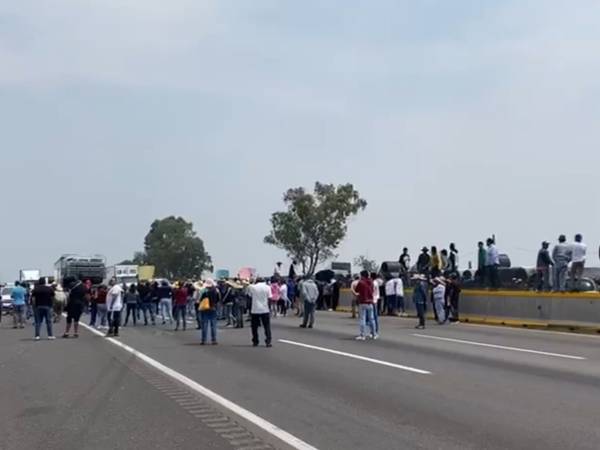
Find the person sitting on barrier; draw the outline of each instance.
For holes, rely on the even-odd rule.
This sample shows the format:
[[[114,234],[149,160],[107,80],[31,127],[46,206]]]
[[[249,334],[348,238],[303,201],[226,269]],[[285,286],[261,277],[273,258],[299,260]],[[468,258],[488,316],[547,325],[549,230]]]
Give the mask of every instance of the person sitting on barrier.
[[[455,244],[454,243],[450,243],[450,253],[448,263],[448,270],[451,276],[453,274],[458,274],[459,266],[459,260],[458,251]]]

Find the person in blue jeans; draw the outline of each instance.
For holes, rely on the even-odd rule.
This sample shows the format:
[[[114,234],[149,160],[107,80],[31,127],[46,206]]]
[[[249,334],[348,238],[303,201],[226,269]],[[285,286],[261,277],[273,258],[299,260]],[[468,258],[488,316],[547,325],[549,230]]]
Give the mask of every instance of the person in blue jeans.
[[[32,302],[34,306],[35,324],[35,340],[40,340],[40,332],[42,321],[46,321],[47,336],[49,340],[54,340],[52,325],[52,318],[53,304],[55,293],[51,287],[46,285],[44,279],[40,279],[39,284],[34,289],[32,293]]]
[[[205,289],[200,298],[199,308],[202,325],[201,337],[202,335],[201,345],[205,345],[207,342],[209,327],[211,334],[211,343],[216,346],[217,342],[217,304],[218,306],[220,296],[213,279],[207,279],[204,285]]]
[[[17,281],[14,288],[12,289],[11,296],[13,311],[13,329],[21,328],[25,327],[26,299],[26,289]]]

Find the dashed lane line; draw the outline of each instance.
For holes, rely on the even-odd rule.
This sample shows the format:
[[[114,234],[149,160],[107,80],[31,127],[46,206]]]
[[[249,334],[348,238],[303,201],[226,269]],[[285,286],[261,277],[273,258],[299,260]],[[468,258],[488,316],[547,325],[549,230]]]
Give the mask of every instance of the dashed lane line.
[[[413,336],[420,338],[443,341],[489,348],[493,348],[511,351],[534,354],[576,360],[585,360],[585,357],[555,353],[515,347],[507,346],[464,340],[428,335],[418,334],[414,333]]]

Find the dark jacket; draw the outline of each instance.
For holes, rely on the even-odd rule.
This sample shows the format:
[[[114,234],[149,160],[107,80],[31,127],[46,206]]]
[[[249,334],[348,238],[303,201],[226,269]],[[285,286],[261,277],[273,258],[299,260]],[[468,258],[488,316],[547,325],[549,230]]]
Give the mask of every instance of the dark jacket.
[[[539,250],[537,260],[537,268],[540,269],[545,269],[554,264],[550,256],[549,250],[543,248]]]
[[[201,302],[206,298],[208,298],[210,303],[210,309],[215,311],[220,298],[220,295],[217,289],[217,288],[212,287],[214,288],[209,288],[202,294],[201,298]]]
[[[426,273],[428,272],[430,268],[431,258],[427,253],[421,253],[418,258],[417,263],[417,271],[420,273]]]
[[[425,282],[421,281],[417,282],[414,288],[413,295],[413,302],[416,304],[426,304],[427,300],[427,290],[425,287]]]

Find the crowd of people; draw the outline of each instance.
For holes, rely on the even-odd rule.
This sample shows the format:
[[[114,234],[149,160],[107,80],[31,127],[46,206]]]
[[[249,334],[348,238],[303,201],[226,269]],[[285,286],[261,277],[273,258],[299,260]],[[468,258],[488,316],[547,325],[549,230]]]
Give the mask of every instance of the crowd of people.
[[[24,328],[27,320],[33,318],[36,340],[40,340],[40,332],[45,322],[48,339],[54,339],[53,327],[66,315],[63,338],[78,338],[79,323],[84,312],[89,312],[89,326],[106,331],[107,337],[118,337],[121,326],[156,326],[159,322],[164,326],[172,326],[174,331],[185,331],[192,322],[201,332],[201,344],[209,344],[217,345],[218,321],[225,321],[225,328],[243,328],[245,322],[250,322],[253,345],[259,344],[258,329],[263,327],[265,344],[272,346],[271,320],[291,314],[301,317],[300,328],[315,327],[315,310],[337,311],[343,281],[335,277],[325,280],[299,275],[294,261],[285,277],[282,263],[278,261],[270,278],[170,282],[164,279],[125,286],[113,281],[95,286],[88,280],[65,279],[62,284],[49,285],[44,277],[32,288],[16,281],[11,294],[12,302],[13,328]],[[431,304],[435,320],[438,324],[459,323],[459,302],[461,290],[461,277],[459,267],[459,250],[453,242],[448,249],[438,250],[435,246],[422,248],[414,266],[408,250],[404,248],[399,260],[399,271],[362,273],[349,284],[353,297],[351,316],[359,320],[358,340],[377,339],[380,334],[380,315],[407,317],[404,289],[410,286],[414,289],[412,298],[419,321],[416,328],[424,328],[427,305]],[[571,244],[562,234],[551,252],[549,242],[544,241],[538,253],[536,268],[538,290],[566,292],[569,269],[571,289],[575,289],[583,274],[586,256],[586,246],[578,233]],[[478,243],[478,263],[474,277],[493,290],[499,287],[498,273],[501,258],[493,237]]]

